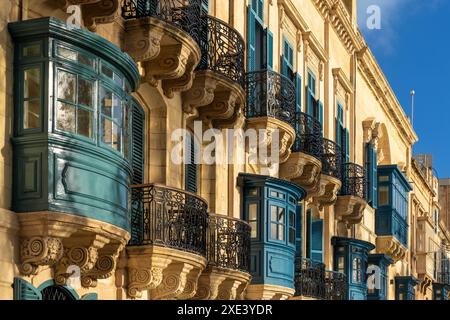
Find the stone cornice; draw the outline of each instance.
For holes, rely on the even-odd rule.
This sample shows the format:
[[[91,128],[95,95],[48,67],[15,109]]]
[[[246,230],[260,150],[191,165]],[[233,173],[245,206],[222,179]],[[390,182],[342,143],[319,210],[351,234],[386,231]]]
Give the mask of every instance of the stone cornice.
[[[385,112],[398,129],[402,138],[409,144],[413,144],[417,142],[418,138],[404,112],[398,100],[370,49],[366,46],[357,53],[357,56],[359,63],[358,67],[360,68],[361,72],[367,83],[379,101]]]
[[[326,62],[328,61],[328,57],[326,52],[318,40],[315,36],[311,31],[307,31],[302,33],[302,38],[304,42],[305,46],[305,48],[310,48],[321,62]]]
[[[337,80],[340,84],[345,90],[348,94],[353,94],[353,89],[352,85],[350,81],[345,74],[342,69],[343,68],[334,68],[333,70],[332,68],[332,73],[335,80]]]
[[[296,27],[298,29],[302,32],[306,32],[309,29],[307,24],[305,20],[304,20],[296,7],[292,2],[292,0],[278,0],[278,4],[281,15],[280,18],[279,16],[281,22],[284,18],[283,15],[286,14]]]
[[[421,182],[426,186],[428,192],[434,197],[436,196],[436,193],[433,188],[428,181],[420,168],[416,160],[414,159],[412,159],[412,167],[413,171],[416,175],[416,176],[420,177]]]

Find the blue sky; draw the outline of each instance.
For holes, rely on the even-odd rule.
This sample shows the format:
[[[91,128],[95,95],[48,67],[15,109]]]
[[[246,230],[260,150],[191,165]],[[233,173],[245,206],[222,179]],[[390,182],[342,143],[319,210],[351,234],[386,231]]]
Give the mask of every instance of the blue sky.
[[[434,166],[439,178],[450,177],[450,27],[450,0],[358,0],[358,20],[359,26],[405,111],[409,117],[411,103],[410,92],[413,88],[416,93],[415,99],[414,128],[418,135],[420,140],[414,147],[414,153],[432,153]],[[381,10],[381,30],[370,30],[367,26],[367,8],[371,5],[378,5]]]

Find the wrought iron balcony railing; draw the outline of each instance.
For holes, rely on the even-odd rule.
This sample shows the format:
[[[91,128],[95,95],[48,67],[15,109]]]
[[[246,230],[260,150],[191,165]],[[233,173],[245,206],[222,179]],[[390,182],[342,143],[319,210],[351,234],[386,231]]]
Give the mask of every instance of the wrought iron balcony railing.
[[[245,58],[245,45],[244,40],[237,30],[221,20],[211,16],[205,15],[201,17],[201,28],[199,42],[202,55],[198,70],[210,70],[222,75],[244,88],[245,82],[244,62]]]
[[[295,265],[295,290],[296,288],[295,296],[299,296],[323,300],[346,300],[346,296],[348,285],[346,275],[342,273],[325,270],[325,264],[308,259],[302,258],[297,258]]]
[[[342,161],[341,154],[342,154],[341,147],[334,142],[328,139],[324,138],[322,148],[322,174],[334,177],[341,180]]]
[[[446,272],[437,272],[437,276],[436,281],[437,283],[450,286],[450,271]]]
[[[215,267],[242,271],[248,273],[250,266],[250,244],[251,228],[249,224],[241,220],[219,215],[210,214],[208,218],[207,241],[207,252],[208,264]]]
[[[154,17],[177,26],[189,34],[194,40],[198,41],[200,32],[201,16],[201,0],[123,0],[122,5],[122,17],[127,20],[130,19],[137,19],[149,17]]]
[[[246,113],[247,118],[268,117],[273,117],[290,124],[295,129],[296,99],[296,95],[295,84],[286,77],[274,71],[268,70],[263,70],[246,73],[246,92],[247,96]]]
[[[344,163],[342,170],[342,185],[340,195],[345,196],[350,195],[359,197],[366,200],[366,176],[364,167],[353,163]]]
[[[347,279],[346,275],[343,273],[331,271],[326,270],[325,273],[325,300],[346,300],[348,286]]]
[[[311,116],[305,113],[301,112],[295,112],[295,119],[296,139],[293,146],[293,152],[302,152],[308,154],[317,158],[318,159],[322,159],[322,143],[323,139],[322,132],[322,125],[318,120]]]
[[[134,246],[153,245],[158,245],[190,252],[206,256],[207,203],[201,198],[194,194],[181,190],[160,185],[152,184],[144,185],[132,186],[131,213],[131,236],[130,245]]]
[[[301,258],[297,258],[295,264],[295,296],[300,296],[318,299],[325,299],[325,265],[322,263],[313,261],[309,259]]]

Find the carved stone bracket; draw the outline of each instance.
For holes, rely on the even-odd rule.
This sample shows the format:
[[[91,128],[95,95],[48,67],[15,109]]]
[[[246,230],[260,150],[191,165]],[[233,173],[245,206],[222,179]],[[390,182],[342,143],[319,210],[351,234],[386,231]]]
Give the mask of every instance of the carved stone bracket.
[[[331,176],[325,175],[322,174],[320,178],[319,189],[316,195],[313,196],[313,202],[319,203],[319,210],[322,210],[324,206],[330,206],[334,205],[337,200],[337,195],[341,187],[341,181],[338,179]]]
[[[300,186],[305,189],[309,198],[315,194],[319,191],[320,185],[321,171],[322,165],[320,160],[312,156],[299,152],[295,152],[297,153],[292,153],[288,160],[280,166],[280,178],[292,181]]]
[[[190,89],[193,83],[194,77],[194,71],[200,60],[201,55],[199,47],[196,43],[186,32],[175,26],[153,17],[145,17],[147,18],[135,19],[126,21],[125,28],[126,32],[125,43],[125,50],[132,56],[135,61],[140,62],[144,70],[144,80],[156,88],[161,80],[163,90],[166,96],[170,98],[174,97],[174,92],[183,92]]]
[[[382,136],[382,132],[380,128],[380,123],[376,122],[374,118],[370,118],[364,121],[363,122],[363,137],[364,143],[372,143],[373,146],[375,150],[378,150],[378,142],[379,140]]]
[[[247,289],[246,299],[253,300],[286,300],[290,297],[294,295],[295,291],[296,290],[280,286],[268,285],[249,285]]]
[[[128,294],[131,299],[142,298],[142,291],[149,290],[149,296],[152,300],[157,299],[189,298],[194,295],[197,286],[196,281],[206,264],[206,259],[200,256],[190,253],[169,248],[149,245],[141,247],[127,247],[128,261],[127,260],[128,278]]]
[[[21,255],[21,261],[20,272],[25,275],[32,275],[37,274],[39,267],[44,265],[51,266],[58,262],[63,257],[63,245],[61,240],[57,238],[47,237],[35,237],[25,239],[22,241],[20,253]]]
[[[209,271],[207,271],[202,273],[199,279],[197,291],[193,299],[196,300],[212,300],[216,299],[219,293],[219,286],[227,279],[226,275]]]
[[[184,112],[191,115],[196,116],[198,115],[198,107],[205,106],[211,104],[214,100],[214,93],[217,87],[217,83],[214,78],[210,76],[209,72],[196,72],[194,82],[191,88],[187,91],[183,93],[183,108]]]
[[[391,236],[378,236],[376,240],[376,244],[377,252],[388,255],[391,258],[396,262],[402,260],[406,257],[407,248],[400,243],[395,237]]]
[[[345,228],[350,229],[351,226],[357,224],[361,222],[363,217],[364,211],[367,205],[367,203],[362,199],[358,197],[349,195],[351,196],[338,196],[335,206],[335,218],[345,226]]]
[[[81,6],[84,25],[91,31],[95,31],[97,27],[97,24],[104,24],[113,22],[118,16],[118,11],[120,4],[119,0],[101,0],[94,3],[88,3]]]

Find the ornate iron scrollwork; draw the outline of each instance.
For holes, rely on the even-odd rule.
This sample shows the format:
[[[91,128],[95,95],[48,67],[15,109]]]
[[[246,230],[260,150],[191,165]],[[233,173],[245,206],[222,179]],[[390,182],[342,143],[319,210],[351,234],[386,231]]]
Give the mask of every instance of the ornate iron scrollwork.
[[[243,39],[239,32],[229,25],[222,21],[212,16],[204,15],[201,19],[201,27],[200,38],[198,43],[201,49],[202,55],[198,70],[210,70],[222,75],[243,87],[245,86],[245,74],[244,70],[245,52],[245,44]]]
[[[341,157],[342,151],[341,147],[334,142],[328,139],[323,138],[323,142],[322,155],[321,161],[322,159],[322,174],[334,177],[341,180],[341,173],[342,165],[341,163],[342,159]]]
[[[247,96],[246,113],[247,118],[268,117],[273,117],[290,124],[295,129],[296,99],[296,95],[295,84],[286,77],[272,70],[262,70],[260,71],[250,72],[246,74],[246,92]]]
[[[201,4],[200,0],[124,0],[122,4],[122,17],[127,20],[130,19],[137,19],[149,17],[154,17],[177,26],[186,32],[197,41],[199,41],[201,9]]]
[[[350,195],[359,197],[366,200],[366,189],[367,185],[366,180],[366,173],[364,167],[353,163],[344,163],[342,171],[342,182],[341,195],[344,196]]]
[[[325,300],[346,300],[347,290],[348,287],[347,278],[345,274],[338,272],[330,271],[326,270],[325,273]]]
[[[248,223],[240,220],[224,216],[216,215],[211,214],[208,219],[208,225],[207,240],[208,244],[207,251],[208,265],[216,267],[237,270],[249,273],[250,263],[250,238],[251,228]]]
[[[293,146],[293,152],[302,152],[308,154],[317,158],[318,159],[322,159],[322,126],[320,122],[313,117],[305,113],[301,112],[295,112],[295,119],[296,139]]]
[[[190,252],[206,256],[207,203],[201,198],[194,194],[181,190],[160,185],[151,184],[147,185],[132,187],[132,199],[131,238],[130,245],[134,246],[147,245],[159,245]]]

